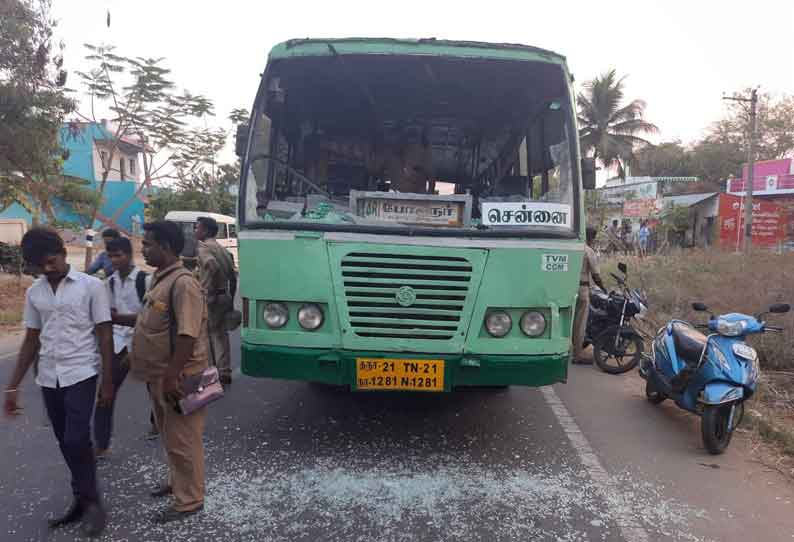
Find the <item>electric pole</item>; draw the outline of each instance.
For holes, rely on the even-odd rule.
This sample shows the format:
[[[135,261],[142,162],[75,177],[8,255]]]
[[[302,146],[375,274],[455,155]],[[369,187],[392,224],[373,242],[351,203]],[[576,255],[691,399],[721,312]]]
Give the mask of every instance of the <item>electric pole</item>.
[[[751,90],[751,94],[750,98],[734,96],[735,97],[723,97],[723,99],[750,103],[750,125],[747,178],[745,182],[745,221],[744,242],[743,246],[745,253],[749,253],[752,247],[752,221],[753,199],[755,149],[757,133],[757,105],[758,101],[757,88]]]

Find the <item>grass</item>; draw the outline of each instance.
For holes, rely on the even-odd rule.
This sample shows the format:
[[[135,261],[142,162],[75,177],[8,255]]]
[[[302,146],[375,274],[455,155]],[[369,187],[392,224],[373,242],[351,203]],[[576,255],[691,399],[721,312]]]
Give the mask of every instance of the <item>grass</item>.
[[[781,302],[794,304],[794,254],[781,255],[759,251],[748,256],[716,250],[693,250],[642,259],[634,257],[620,257],[603,262],[602,274],[609,283],[609,272],[616,272],[618,261],[625,261],[629,268],[629,284],[647,292],[650,309],[648,331],[652,333],[673,317],[694,322],[705,322],[707,315],[693,311],[690,305],[696,301],[703,302],[716,314],[731,312],[757,314],[766,310],[771,304]],[[747,340],[758,352],[762,369],[759,389],[754,399],[748,404],[745,426],[761,439],[774,445],[780,457],[785,457],[786,468],[774,467],[794,477],[794,396],[794,312],[783,315],[769,315],[764,318],[772,325],[784,327],[784,332],[752,335]]]
[[[660,326],[673,317],[696,322],[704,322],[708,315],[692,311],[691,304],[696,301],[703,302],[716,313],[735,312],[754,314],[764,311],[773,303],[780,302],[794,303],[794,254],[779,255],[760,251],[747,256],[715,250],[707,251],[681,251],[683,252],[641,260],[634,257],[623,258],[629,267],[629,283],[645,290],[648,295],[652,324]],[[758,351],[762,368],[773,370],[794,370],[794,312],[786,315],[767,315],[770,324],[785,327],[785,332],[753,335],[748,340]],[[602,274],[608,277],[608,271],[614,272],[618,259],[605,262]]]
[[[8,331],[21,325],[24,305],[25,291],[31,283],[31,278],[27,276],[18,276],[14,275],[0,274],[0,331]]]

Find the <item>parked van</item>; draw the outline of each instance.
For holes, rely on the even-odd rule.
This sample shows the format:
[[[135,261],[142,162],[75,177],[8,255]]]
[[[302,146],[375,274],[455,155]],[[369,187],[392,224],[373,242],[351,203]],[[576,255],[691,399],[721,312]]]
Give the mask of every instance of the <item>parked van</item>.
[[[165,219],[179,224],[182,228],[185,238],[185,247],[181,256],[187,268],[195,268],[197,255],[196,249],[197,243],[194,236],[194,228],[198,217],[211,217],[217,221],[219,229],[216,239],[219,245],[227,249],[232,255],[235,266],[238,269],[238,248],[236,218],[231,216],[208,212],[194,211],[172,211],[167,213]]]
[[[19,245],[28,228],[27,222],[23,219],[0,219],[0,242],[12,245]]]

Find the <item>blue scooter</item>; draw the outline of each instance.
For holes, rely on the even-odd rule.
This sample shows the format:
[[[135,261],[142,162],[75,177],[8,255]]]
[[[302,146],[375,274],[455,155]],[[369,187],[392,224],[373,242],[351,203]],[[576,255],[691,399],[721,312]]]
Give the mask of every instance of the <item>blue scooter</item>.
[[[745,342],[747,335],[772,331],[783,331],[783,328],[768,325],[762,318],[768,313],[783,314],[790,310],[789,304],[772,304],[768,312],[753,316],[737,313],[710,316],[708,324],[695,325],[679,320],[673,320],[660,329],[652,344],[650,355],[645,355],[640,365],[640,376],[646,380],[646,398],[653,404],[660,404],[669,397],[681,408],[701,416],[701,431],[704,445],[710,454],[722,454],[729,444],[734,430],[742,420],[744,412],[744,401],[751,398],[756,389],[759,372],[757,352]],[[703,312],[710,310],[702,303],[692,303],[693,310]],[[709,330],[708,336],[697,329]]]

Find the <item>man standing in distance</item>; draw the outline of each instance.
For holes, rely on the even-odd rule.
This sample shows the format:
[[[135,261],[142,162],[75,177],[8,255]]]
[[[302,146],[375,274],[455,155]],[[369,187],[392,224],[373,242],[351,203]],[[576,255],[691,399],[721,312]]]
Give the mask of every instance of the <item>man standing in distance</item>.
[[[167,456],[170,476],[168,482],[151,494],[155,497],[173,496],[173,506],[164,510],[155,518],[155,522],[166,523],[183,519],[203,509],[205,487],[203,437],[206,413],[205,407],[185,416],[178,411],[178,402],[184,396],[180,384],[182,377],[199,374],[208,367],[207,309],[200,286],[189,271],[183,267],[179,257],[184,245],[184,234],[175,223],[163,221],[144,224],[143,255],[148,265],[156,268],[146,300],[137,320],[133,335],[130,369],[134,377],[148,383],[156,421]]]
[[[212,217],[198,217],[196,225],[195,236],[198,241],[198,277],[206,296],[209,313],[209,328],[211,360],[218,369],[221,383],[227,385],[231,383],[231,365],[229,336],[226,327],[226,317],[234,309],[233,305],[237,282],[232,255],[217,243],[216,237],[219,229],[217,222]]]
[[[132,245],[129,239],[121,237],[111,240],[106,246],[106,252],[113,265],[114,271],[107,280],[109,290],[113,332],[114,353],[112,378],[116,394],[128,374],[127,354],[131,350],[132,338],[137,316],[141,309],[146,289],[150,281],[150,276],[133,264]],[[109,456],[115,399],[109,406],[97,406],[94,419],[94,434],[97,458],[102,459]]]
[[[86,536],[98,536],[106,525],[106,514],[101,502],[96,479],[96,463],[91,439],[90,424],[94,408],[98,375],[101,361],[102,371],[99,406],[108,406],[113,402],[114,390],[111,377],[113,350],[110,306],[106,289],[100,280],[74,270],[66,263],[66,251],[63,241],[55,231],[47,228],[33,228],[25,234],[21,243],[24,261],[41,274],[27,291],[24,313],[26,332],[15,369],[5,393],[5,412],[8,417],[18,414],[18,388],[37,354],[39,358],[36,382],[41,388],[46,410],[65,461],[71,472],[74,500],[65,515],[48,521],[51,528],[55,528],[82,520]]]
[[[105,277],[109,277],[113,272],[113,265],[108,255],[107,248],[111,241],[122,237],[116,229],[108,228],[102,232],[102,237],[105,249],[103,252],[99,253],[95,259],[86,271],[87,275],[94,275],[101,270],[104,272]]]
[[[573,329],[573,343],[572,348],[573,352],[572,363],[592,363],[592,360],[585,360],[580,357],[584,347],[589,307],[590,285],[591,277],[593,282],[603,290],[607,291],[599,274],[597,256],[591,247],[595,240],[597,231],[592,227],[586,227],[586,243],[580,279]]]

